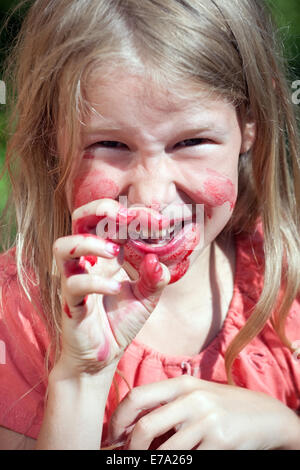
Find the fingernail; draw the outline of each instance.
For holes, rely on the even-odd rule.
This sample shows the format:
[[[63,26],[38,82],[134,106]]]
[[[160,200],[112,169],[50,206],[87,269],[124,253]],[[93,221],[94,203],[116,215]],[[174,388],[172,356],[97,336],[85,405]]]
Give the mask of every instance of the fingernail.
[[[158,261],[154,269],[155,274],[156,273],[162,269],[160,264],[159,261]]]
[[[111,242],[107,242],[105,246],[105,251],[109,254],[115,256],[117,256],[119,254],[120,250],[120,246],[116,244]]]

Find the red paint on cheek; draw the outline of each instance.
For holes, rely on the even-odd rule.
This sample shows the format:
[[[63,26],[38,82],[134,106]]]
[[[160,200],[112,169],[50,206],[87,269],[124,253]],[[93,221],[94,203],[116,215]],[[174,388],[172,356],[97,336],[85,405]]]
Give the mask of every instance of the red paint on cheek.
[[[72,194],[73,210],[95,200],[106,198],[116,199],[119,194],[119,188],[117,184],[112,180],[104,177],[103,173],[99,171],[93,170],[82,172],[79,176],[74,179],[73,186]]]
[[[235,192],[233,184],[231,182],[220,184],[220,182],[213,179],[209,179],[204,182],[204,187],[207,197],[209,201],[209,205],[214,206],[220,206],[227,202],[231,203],[230,204],[231,210],[233,209],[235,200]]]
[[[211,217],[211,207],[217,207],[221,206],[227,202],[229,202],[231,211],[234,208],[236,200],[236,190],[234,185],[230,179],[221,175],[215,171],[207,169],[206,172],[209,176],[206,178],[202,184],[202,188],[197,192],[197,198],[201,200],[207,206],[206,211],[209,218]]]

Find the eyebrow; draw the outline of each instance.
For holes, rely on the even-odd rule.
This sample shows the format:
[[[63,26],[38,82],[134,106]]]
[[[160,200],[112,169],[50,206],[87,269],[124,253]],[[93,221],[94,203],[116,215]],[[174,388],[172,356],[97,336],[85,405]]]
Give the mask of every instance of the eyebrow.
[[[135,131],[140,128],[136,126],[131,126],[119,127],[112,124],[108,126],[106,122],[105,127],[101,127],[101,125],[90,127],[86,127],[82,128],[82,133],[84,136],[101,134],[118,132],[123,131],[123,132],[130,131]],[[217,125],[212,122],[202,126],[199,124],[200,126],[183,129],[178,134],[187,134],[189,133],[194,134],[202,132],[212,131],[217,134],[221,136],[226,134],[226,131],[222,125]]]

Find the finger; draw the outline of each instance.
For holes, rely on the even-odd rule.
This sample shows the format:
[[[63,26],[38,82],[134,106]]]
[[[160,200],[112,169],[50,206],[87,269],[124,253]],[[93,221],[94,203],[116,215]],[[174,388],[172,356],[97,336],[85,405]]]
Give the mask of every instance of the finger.
[[[120,208],[120,203],[115,200],[107,198],[103,198],[105,199],[95,200],[76,209],[75,210],[72,215],[72,223],[84,218],[95,215],[99,216],[104,215],[117,215]],[[99,213],[97,212],[99,207]]]
[[[140,277],[137,281],[133,283],[133,291],[135,295],[143,304],[147,309],[152,312],[154,306],[155,306],[159,299],[163,290],[170,281],[170,272],[166,266],[159,262],[157,255],[153,254],[147,254],[144,258],[140,266]]]
[[[117,233],[118,226],[124,224],[128,224],[132,221],[136,214],[135,211],[124,208],[121,204],[114,200],[110,199],[100,199],[102,200],[97,200],[76,209],[72,215],[72,231],[74,234],[81,233],[96,233],[96,229],[100,222],[102,223],[105,229],[106,223],[110,223],[110,231],[114,230]],[[101,234],[102,238],[108,238],[108,236],[103,229]],[[112,222],[114,222],[114,226],[111,226]]]
[[[133,206],[129,210],[134,210],[136,213],[135,221],[139,224],[140,228],[144,231],[149,231],[151,234],[151,230],[155,231],[167,228],[169,227],[171,222],[169,218],[150,208],[144,207]]]
[[[58,239],[54,244],[53,251],[58,268],[62,274],[68,277],[72,274],[72,267],[76,275],[76,263],[81,264],[82,272],[85,272],[84,267],[84,260],[79,261],[82,256],[91,264],[95,264],[97,260],[97,257],[102,257],[110,259],[115,257],[119,254],[120,248],[117,244],[92,235],[88,236],[84,235],[73,235]]]
[[[131,450],[147,450],[154,439],[165,434],[176,426],[182,423],[189,418],[188,413],[189,408],[187,407],[186,398],[184,395],[165,405],[158,408],[154,411],[150,412],[141,418],[134,427],[131,436],[128,448]]]
[[[109,279],[103,278],[97,275],[89,274],[81,274],[72,276],[64,280],[62,284],[62,288],[63,296],[67,303],[70,309],[71,308],[78,306],[87,295],[95,293],[95,294],[112,295],[120,292],[121,287],[121,283],[113,279]]]
[[[157,450],[194,450],[200,448],[201,450],[201,444],[203,440],[204,436],[204,430],[201,422],[200,421],[195,424],[186,426],[183,427],[161,445]]]
[[[109,426],[110,441],[114,441],[119,439],[127,429],[130,426],[136,421],[142,410],[149,410],[170,402],[182,395],[197,388],[199,380],[189,376],[181,376],[175,378],[159,382],[149,384],[134,388],[129,392],[119,405],[112,416]]]

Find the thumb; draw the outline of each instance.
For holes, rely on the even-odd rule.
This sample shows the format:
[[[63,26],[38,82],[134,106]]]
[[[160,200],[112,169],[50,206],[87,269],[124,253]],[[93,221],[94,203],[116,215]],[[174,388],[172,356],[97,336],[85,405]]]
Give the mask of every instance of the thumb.
[[[133,290],[134,294],[144,305],[147,310],[152,311],[156,305],[164,288],[168,285],[171,277],[168,268],[164,264],[160,263],[157,255],[153,254],[147,254],[144,258],[140,266],[140,278],[134,283]]]

